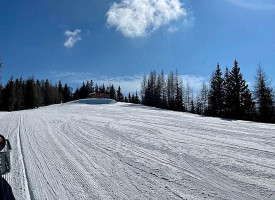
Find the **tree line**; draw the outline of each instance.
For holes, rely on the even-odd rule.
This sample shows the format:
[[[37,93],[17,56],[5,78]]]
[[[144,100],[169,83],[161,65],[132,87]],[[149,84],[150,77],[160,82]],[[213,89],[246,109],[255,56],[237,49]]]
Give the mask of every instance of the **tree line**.
[[[252,92],[244,79],[237,61],[235,59],[234,65],[230,71],[227,67],[224,74],[218,64],[211,77],[209,86],[204,82],[195,96],[192,88],[189,83],[184,85],[182,80],[177,71],[173,72],[173,70],[167,77],[163,71],[159,74],[152,70],[149,75],[144,75],[141,84],[141,101],[144,105],[178,111],[184,111],[204,115],[218,117],[266,122],[275,122],[274,103],[274,96],[272,87],[270,85],[270,81],[262,67],[259,65],[255,76]]]
[[[109,98],[121,102],[136,103],[136,104],[140,103],[139,96],[137,92],[134,94],[129,93],[127,97],[123,95],[120,85],[117,90],[113,85],[107,87],[103,84],[102,86],[94,85],[93,80],[85,82],[83,82],[82,86],[78,88],[73,92],[72,88],[68,86],[68,84],[63,85],[61,81],[58,82],[58,84],[52,84],[48,79],[44,80],[37,80],[33,77],[27,78],[25,81],[22,77],[14,79],[12,76],[3,87],[0,83],[0,111],[13,111],[36,108],[42,106],[47,106],[53,104],[61,103],[65,103],[71,101],[85,98],[89,98],[92,93],[102,93],[107,94]],[[0,70],[1,68],[1,63],[0,64]]]
[[[131,95],[129,92],[128,97],[123,95],[120,85],[117,90],[113,85],[105,88],[104,83],[101,87],[97,85],[93,86],[93,81],[87,81],[86,84],[83,81],[83,85],[75,90],[75,92],[72,92],[72,88],[66,84],[62,85],[61,81],[58,82],[58,84],[52,84],[48,79],[44,80],[36,80],[32,77],[25,80],[23,78],[15,79],[12,76],[7,82],[5,86],[0,85],[0,111],[13,111],[36,108],[42,106],[46,106],[61,103],[65,103],[74,100],[82,99],[90,97],[91,93],[100,93],[109,94],[109,98],[121,102],[136,103],[136,104],[140,103],[139,96],[137,92]]]
[[[14,111],[26,109],[30,109],[42,106],[45,106],[62,102],[67,102],[71,100],[72,94],[71,89],[66,83],[63,87],[61,81],[59,81],[58,85],[52,85],[48,79],[44,80],[36,80],[32,77],[25,80],[23,78],[15,79],[12,76],[7,82],[5,86],[0,85],[0,109],[3,111]]]
[[[105,87],[104,83],[100,86],[97,85],[99,84],[94,84],[92,79],[91,81],[83,82],[81,87],[76,89],[74,95],[73,93],[73,98],[74,100],[78,99],[82,99],[90,97],[93,93],[97,94],[98,93],[108,94],[109,98],[112,99],[116,100],[118,102],[122,102],[139,104],[140,102],[139,96],[137,91],[134,93],[127,93],[129,94],[124,96],[122,90],[120,86],[116,89],[112,83],[110,86]]]

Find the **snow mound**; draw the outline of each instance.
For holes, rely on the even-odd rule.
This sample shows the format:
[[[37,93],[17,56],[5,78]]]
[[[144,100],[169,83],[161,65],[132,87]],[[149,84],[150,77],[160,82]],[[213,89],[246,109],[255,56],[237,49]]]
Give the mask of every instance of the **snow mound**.
[[[85,104],[111,104],[116,103],[116,101],[111,99],[83,99],[76,101],[76,103]]]

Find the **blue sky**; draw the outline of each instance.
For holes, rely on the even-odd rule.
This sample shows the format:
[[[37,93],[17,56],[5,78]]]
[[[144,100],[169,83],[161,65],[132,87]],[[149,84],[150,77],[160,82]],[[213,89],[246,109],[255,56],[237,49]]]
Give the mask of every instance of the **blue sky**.
[[[74,87],[78,86],[83,80],[92,79],[100,82],[121,84],[124,92],[133,91],[139,88],[140,76],[144,73],[149,73],[152,68],[160,72],[162,68],[167,73],[177,68],[181,75],[195,87],[199,87],[201,81],[208,80],[218,61],[223,68],[232,66],[234,59],[238,60],[243,74],[248,82],[252,82],[257,65],[261,63],[272,80],[275,76],[275,2],[271,0],[124,0],[68,0],[64,1],[14,0],[0,0],[0,46],[2,61],[2,82],[5,83],[10,76],[19,77],[28,77],[33,75],[37,78],[48,78],[56,83],[59,79]]]

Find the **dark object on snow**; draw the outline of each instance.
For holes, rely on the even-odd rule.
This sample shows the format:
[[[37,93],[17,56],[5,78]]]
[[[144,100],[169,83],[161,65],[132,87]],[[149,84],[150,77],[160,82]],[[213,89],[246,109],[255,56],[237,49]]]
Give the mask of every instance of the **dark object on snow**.
[[[4,136],[0,135],[0,151],[5,147],[6,143],[6,138],[5,140]]]
[[[0,188],[1,186],[0,193],[0,199],[3,200],[15,200],[15,198],[13,194],[12,189],[11,187],[5,179],[1,177],[0,180]]]
[[[1,175],[4,175],[10,172],[11,170],[10,158],[11,146],[9,140],[5,139],[5,137],[1,135],[0,136],[0,171]]]
[[[10,162],[10,158],[11,146],[8,139],[7,141],[4,136],[0,135],[0,171],[1,175],[0,180],[0,200],[15,200],[14,196],[12,192],[12,189],[8,182],[3,178],[2,179],[2,175],[4,175],[10,172],[11,168]]]

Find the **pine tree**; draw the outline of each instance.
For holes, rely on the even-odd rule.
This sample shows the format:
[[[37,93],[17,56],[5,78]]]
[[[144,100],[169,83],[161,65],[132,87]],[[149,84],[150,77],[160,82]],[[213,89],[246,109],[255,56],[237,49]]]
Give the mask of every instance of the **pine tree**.
[[[14,110],[20,110],[24,109],[24,105],[22,104],[24,104],[23,89],[23,81],[22,76],[20,79],[16,79],[14,84],[15,92],[15,98],[14,102],[15,106],[14,105]]]
[[[116,92],[114,87],[113,84],[112,84],[110,88],[110,99],[114,99],[115,101],[116,97]]]
[[[224,81],[222,77],[222,73],[218,63],[216,68],[215,73],[214,71],[211,78],[211,82],[209,94],[209,101],[208,114],[212,115],[213,116],[222,116],[223,114],[223,110],[224,98],[223,100],[224,94]]]
[[[117,98],[118,103],[119,102],[123,102],[124,99],[123,96],[120,86],[119,85],[117,92],[117,96],[116,94]]]
[[[42,105],[43,103],[43,97],[42,88],[39,80],[36,80],[35,87],[35,97],[36,95],[35,101],[36,99],[35,103],[35,107],[38,107]]]
[[[58,85],[58,102],[63,102],[64,101],[63,96],[62,90],[63,90],[62,84],[60,80],[59,82]]]
[[[35,107],[36,98],[35,95],[35,85],[33,77],[28,79],[27,79],[25,87],[24,96],[25,108],[27,109],[31,109]]]
[[[46,78],[46,80],[43,86],[42,85],[43,89],[43,101],[45,106],[46,104],[46,106],[51,104],[51,93],[50,95],[51,91],[50,92],[51,88],[48,78],[47,80]]]
[[[273,91],[271,87],[270,86],[270,82],[266,74],[266,73],[261,66],[260,64],[258,67],[256,76],[254,78],[255,83],[254,84],[254,96],[256,101],[257,115],[257,120],[261,121],[262,122],[270,122],[274,121],[274,100]]]
[[[248,86],[243,78],[242,74],[240,73],[240,69],[238,65],[238,63],[235,59],[234,66],[229,74],[228,82],[228,86],[230,97],[228,102],[227,103],[229,117],[236,119],[248,119],[252,118],[254,107],[253,109],[254,103],[252,99],[252,96],[249,89],[248,90]]]
[[[72,93],[70,88],[69,88],[67,84],[65,84],[62,90],[63,98],[64,98],[64,102],[69,102],[71,99],[71,94],[72,96],[71,92]]]
[[[3,90],[2,99],[3,97],[3,109],[7,111],[12,111],[14,110],[15,102],[15,97],[14,82],[13,77],[11,77]]]
[[[230,80],[229,82],[229,77],[230,73],[228,68],[226,67],[225,73],[224,75],[223,90],[224,88],[223,109],[223,116],[226,117],[230,117],[230,113],[231,111],[230,112],[231,107],[230,109],[231,103],[231,93],[232,89],[230,83],[229,85]]]
[[[80,94],[79,89],[77,86],[77,88],[73,96],[74,96],[74,100],[76,100],[80,99],[80,95],[79,92]]]

